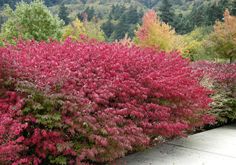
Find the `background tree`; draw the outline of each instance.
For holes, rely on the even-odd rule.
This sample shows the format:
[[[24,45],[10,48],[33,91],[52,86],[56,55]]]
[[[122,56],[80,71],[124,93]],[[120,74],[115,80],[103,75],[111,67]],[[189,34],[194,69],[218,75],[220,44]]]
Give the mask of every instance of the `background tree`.
[[[63,20],[65,23],[65,25],[68,25],[70,21],[69,16],[68,18],[69,14],[67,10],[67,8],[63,2],[60,6],[59,11],[59,15],[58,13],[59,18]]]
[[[44,0],[45,5],[49,7],[55,5],[56,5],[62,2],[62,0]],[[33,0],[31,0],[31,1],[32,1]]]
[[[136,29],[138,24],[141,22],[142,12],[141,12],[133,6],[125,7],[122,5],[113,5],[112,9],[110,12],[108,20],[101,25],[103,26],[101,26],[105,33],[108,41],[112,41],[119,40],[124,38],[126,34],[131,38],[133,38],[135,34],[134,33],[135,29]]]
[[[85,15],[86,15],[86,19],[89,21],[93,21],[91,20],[96,16],[95,9],[92,7],[87,7],[82,13],[78,13],[77,17],[82,21],[85,19]]]
[[[235,0],[211,0],[207,1],[199,0],[200,1],[195,1],[191,2],[192,4],[187,7],[186,10],[181,9],[181,12],[177,14],[175,18],[174,25],[173,25],[175,28],[177,33],[181,34],[185,34],[190,32],[196,28],[200,27],[213,26],[216,20],[222,20],[223,18],[223,14],[226,8],[229,8],[232,12],[234,7]]]
[[[236,56],[236,18],[235,16],[231,16],[228,9],[224,12],[224,22],[219,21],[218,20],[214,26],[214,30],[210,36],[209,41],[208,39],[209,44],[208,44],[210,49],[211,47],[215,53],[216,56],[220,58],[222,58],[229,59],[232,63]]]
[[[70,38],[74,40],[79,40],[81,36],[81,35],[85,35],[86,34],[86,30],[82,22],[78,19],[76,19],[76,20],[72,22],[67,26],[64,29],[63,35],[62,38],[64,40],[69,37]]]
[[[1,37],[9,41],[11,41],[16,38],[29,39],[34,39],[38,41],[42,40],[55,39],[59,39],[61,36],[61,30],[63,23],[64,22],[60,21],[58,17],[53,16],[51,12],[48,9],[43,3],[42,1],[36,0],[29,4],[28,3],[22,2],[18,4],[17,5],[15,10],[11,9],[9,6],[5,8],[5,12],[4,12],[8,18],[6,22],[3,24],[2,29]]]
[[[84,22],[84,25],[87,33],[86,34],[89,39],[94,39],[98,41],[105,41],[105,35],[104,33],[101,29],[98,23],[91,21],[89,22]]]
[[[157,16],[155,11],[151,10],[147,12],[146,12],[143,18],[143,22],[141,28],[140,26],[138,30],[136,33],[136,44],[137,44],[142,47],[150,47],[154,48],[158,50],[170,51],[176,49],[176,37],[175,32],[169,25],[165,23],[160,21],[160,20]]]
[[[102,24],[101,28],[104,32],[107,38],[110,38],[111,34],[113,33],[114,25],[111,21],[110,18],[108,21],[103,24]]]
[[[150,9],[154,7],[159,1],[160,0],[138,0],[139,2],[143,4]]]
[[[191,32],[187,34],[183,35],[183,41],[184,43],[183,48],[183,52],[182,52],[184,57],[188,57],[189,58],[193,61],[200,59],[209,59],[210,57],[206,55],[206,53],[204,47],[204,43],[207,38],[208,38],[208,34],[211,33],[212,28],[210,27],[199,27],[197,28],[196,28]]]
[[[78,19],[76,19],[76,20],[72,22],[67,26],[64,28],[63,39],[64,40],[69,37],[70,38],[77,41],[81,40],[84,36],[85,37],[88,39],[94,39],[99,41],[103,41],[105,40],[105,36],[103,32],[97,24],[93,22],[83,22]]]
[[[109,19],[112,19],[117,20],[121,17],[122,13],[124,13],[126,9],[125,6],[121,5],[112,5],[112,8],[109,14]]]
[[[162,3],[159,9],[161,13],[160,16],[161,20],[166,23],[167,23],[172,26],[173,26],[174,20],[174,11],[170,2],[168,1],[170,0],[162,0]]]

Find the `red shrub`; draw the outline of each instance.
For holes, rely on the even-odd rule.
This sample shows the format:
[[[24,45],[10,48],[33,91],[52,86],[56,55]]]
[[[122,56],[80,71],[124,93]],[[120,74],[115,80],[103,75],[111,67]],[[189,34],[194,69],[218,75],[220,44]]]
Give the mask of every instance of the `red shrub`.
[[[17,93],[1,91],[1,95],[5,94],[4,98],[0,97],[0,150],[0,163],[2,163],[6,164],[13,161],[13,162],[18,159],[20,158],[19,153],[25,150],[25,146],[20,143],[25,139],[21,136],[21,132],[27,127],[27,124],[22,124],[20,119],[16,117],[19,116],[19,111],[22,105],[22,100],[15,94]]]
[[[203,75],[208,76],[212,79],[219,83],[231,85],[235,85],[236,83],[236,65],[235,63],[231,64],[221,63],[216,63],[205,61],[200,61],[193,63],[192,66],[195,72],[196,71],[203,73]]]
[[[124,155],[125,153],[148,145],[150,138],[158,136],[162,136],[166,138],[177,136],[183,136],[187,130],[191,130],[194,126],[200,126],[207,123],[212,122],[212,118],[205,113],[211,100],[208,97],[209,92],[198,84],[197,78],[192,73],[189,63],[175,52],[167,54],[163,52],[158,53],[149,49],[143,49],[135,47],[128,48],[124,46],[116,44],[96,43],[75,43],[68,41],[62,44],[57,42],[48,43],[31,41],[33,42],[21,42],[16,46],[10,46],[0,49],[0,57],[7,74],[18,81],[25,80],[35,84],[40,89],[48,94],[52,94],[59,93],[64,95],[66,100],[63,107],[62,115],[63,123],[70,127],[67,130],[71,137],[75,137],[79,135],[83,140],[79,142],[83,144],[78,151],[79,155],[76,161],[87,160],[99,162],[109,161]]]
[[[217,117],[218,123],[223,123],[234,120],[236,119],[236,64],[215,63],[204,61],[200,61],[192,64],[192,66],[195,72],[199,72],[202,73],[202,81],[204,85],[214,91],[212,95],[213,102],[211,105],[212,110],[211,113],[215,115]]]
[[[21,109],[24,105],[23,99],[22,99],[14,92],[10,92],[2,91],[2,95],[3,95],[0,99],[0,135],[0,164],[11,164],[15,165],[22,164],[28,164],[32,163],[36,165],[40,163],[49,155],[58,156],[63,154],[66,155],[68,154],[73,155],[73,152],[62,148],[60,152],[57,146],[60,144],[63,145],[67,144],[63,141],[65,140],[64,136],[58,132],[50,131],[43,129],[38,129],[36,123],[31,121],[29,115],[24,116]]]

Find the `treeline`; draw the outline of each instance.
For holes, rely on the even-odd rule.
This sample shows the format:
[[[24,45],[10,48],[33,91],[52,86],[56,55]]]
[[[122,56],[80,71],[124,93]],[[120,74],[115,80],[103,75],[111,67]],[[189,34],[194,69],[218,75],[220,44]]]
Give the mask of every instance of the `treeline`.
[[[22,0],[0,0],[0,9],[2,7],[6,4],[7,4],[11,7],[14,8],[16,4],[22,1]],[[62,2],[62,0],[44,0],[45,5],[50,6],[56,5]],[[25,2],[31,2],[34,0],[23,0]]]
[[[211,1],[194,1],[193,3],[188,10],[187,13],[182,12],[176,15],[175,16],[174,22],[170,22],[170,23],[175,29],[179,34],[185,34],[191,32],[194,28],[199,27],[211,26],[214,25],[215,21],[218,20],[222,20],[223,18],[222,14],[227,7],[232,15],[236,15],[236,1],[234,0],[222,0],[218,1],[214,0]],[[165,0],[163,1],[167,1],[169,0]],[[170,10],[172,10],[171,7]]]
[[[104,32],[105,33],[108,40],[112,41],[118,39],[118,40],[124,38],[124,37],[127,33],[132,39],[134,36],[134,32],[137,27],[137,24],[141,23],[141,18],[143,14],[143,12],[142,11],[138,11],[135,7],[131,6],[127,8],[121,5],[115,5],[117,6],[112,6],[112,9],[110,13],[109,12],[109,16],[108,20],[104,23],[103,23],[101,27]]]
[[[76,16],[71,16],[71,5],[72,1],[52,0],[44,0],[45,6],[52,6],[53,10],[56,8],[56,12],[61,19],[64,20],[66,26],[77,18],[81,21],[85,20],[89,22],[93,22],[97,24],[102,29],[105,34],[106,41],[111,41],[123,39],[126,34],[131,38],[135,37],[134,36],[134,32],[137,28],[141,21],[144,13],[148,8],[153,8],[157,13],[160,18],[163,22],[167,23],[173,27],[178,34],[186,34],[191,32],[195,29],[201,27],[212,27],[216,20],[222,20],[224,11],[227,7],[232,15],[236,15],[236,0],[211,0],[207,1],[199,0],[149,0],[123,1],[121,0],[119,4],[115,3],[109,8],[109,12],[101,12],[101,6],[103,8],[107,7],[108,1],[94,1],[82,0],[75,3],[79,3],[82,9],[78,10]],[[21,0],[0,0],[0,8],[5,4],[9,4],[11,8],[14,8],[15,4]],[[1,25],[5,20],[1,15],[0,21]],[[33,0],[23,0],[29,2]]]

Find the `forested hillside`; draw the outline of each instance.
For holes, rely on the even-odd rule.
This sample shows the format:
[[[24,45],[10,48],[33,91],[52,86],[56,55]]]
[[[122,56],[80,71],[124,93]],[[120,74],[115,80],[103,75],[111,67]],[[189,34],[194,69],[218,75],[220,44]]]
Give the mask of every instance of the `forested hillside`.
[[[236,15],[236,0],[166,0],[44,0],[45,3],[55,15],[59,15],[60,18],[64,20],[66,24],[78,18],[83,22],[84,16],[89,21],[96,21],[97,26],[101,26],[101,28],[104,32],[108,41],[112,41],[123,38],[127,32],[129,37],[133,38],[135,29],[140,22],[144,12],[148,9],[155,9],[162,21],[170,25],[180,34],[185,34],[190,32],[197,27],[201,27],[212,26],[216,20],[222,20],[222,14],[227,7],[230,10],[232,15]],[[12,7],[21,0],[0,0],[0,5],[2,8],[4,4],[8,4]],[[4,22],[3,17],[0,22]],[[24,0],[28,2],[33,0]]]

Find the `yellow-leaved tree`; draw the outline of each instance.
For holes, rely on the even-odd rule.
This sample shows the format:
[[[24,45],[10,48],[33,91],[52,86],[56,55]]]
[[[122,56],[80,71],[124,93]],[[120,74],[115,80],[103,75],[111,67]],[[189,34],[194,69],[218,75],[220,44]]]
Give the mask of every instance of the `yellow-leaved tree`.
[[[192,61],[200,59],[209,59],[209,57],[205,55],[206,51],[205,53],[204,44],[207,39],[208,39],[209,35],[210,32],[211,34],[211,27],[199,27],[197,28],[196,28],[191,32],[182,36],[183,44],[184,42],[183,46],[182,53],[184,57],[187,57],[191,59]]]
[[[231,16],[228,9],[226,9],[224,13],[224,22],[216,21],[216,22],[214,26],[214,30],[210,36],[208,42],[207,42],[209,50],[211,48],[213,51],[214,55],[219,58],[230,59],[228,60],[232,63],[233,61],[236,57],[236,18],[235,16]]]
[[[86,21],[82,22],[78,19],[76,19],[76,20],[72,22],[67,26],[64,28],[63,39],[64,40],[69,37],[70,38],[77,41],[81,40],[83,38],[81,38],[82,36],[87,38],[88,39],[94,39],[98,41],[103,41],[105,40],[105,36],[103,31],[102,31],[98,25],[93,22],[88,22]]]
[[[86,35],[86,30],[82,22],[78,19],[76,19],[76,20],[72,22],[67,26],[64,29],[63,38],[62,36],[63,40],[64,40],[69,37],[70,38],[74,40],[79,40],[81,36],[82,35]]]
[[[160,21],[160,20],[157,16],[156,12],[154,10],[150,10],[145,13],[145,14],[143,18],[143,22],[136,32],[135,42],[138,46],[145,47],[149,47],[154,48],[158,50],[169,51],[180,49],[179,47],[181,40],[176,34],[174,29],[172,29],[172,27],[165,23]]]

